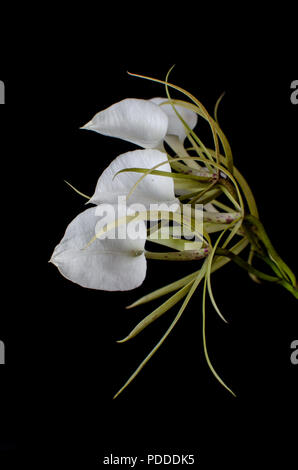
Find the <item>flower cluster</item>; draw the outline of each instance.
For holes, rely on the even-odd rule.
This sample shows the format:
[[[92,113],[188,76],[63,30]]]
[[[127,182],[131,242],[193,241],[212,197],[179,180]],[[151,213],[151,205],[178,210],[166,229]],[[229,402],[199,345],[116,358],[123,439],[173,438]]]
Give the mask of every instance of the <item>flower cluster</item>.
[[[203,281],[203,348],[208,365],[219,382],[233,394],[214,369],[208,355],[205,333],[205,300],[207,291],[217,313],[225,321],[214,299],[211,286],[211,274],[232,260],[248,271],[253,280],[266,280],[282,285],[297,297],[296,279],[292,272],[275,251],[260,221],[255,200],[245,179],[234,165],[230,145],[219,125],[216,117],[219,100],[215,109],[215,118],[211,117],[202,104],[188,92],[166,81],[150,79],[165,84],[166,97],[147,100],[131,98],[125,99],[96,114],[82,129],[94,131],[107,136],[123,139],[141,148],[135,149],[118,156],[99,177],[93,196],[88,201],[92,206],[77,216],[67,227],[64,237],[54,250],[51,261],[66,278],[84,287],[112,291],[123,291],[133,289],[141,285],[145,279],[148,259],[201,262],[197,269],[187,276],[140,299],[131,306],[136,306],[174,292],[166,301],[140,322],[122,342],[134,337],[147,326],[180,301],[184,299],[175,319],[159,342],[117,394],[121,392],[135,377],[164,341],[177,322],[199,284]],[[195,131],[199,117],[208,121],[214,142],[214,148],[206,147]],[[263,272],[253,267],[253,260],[257,255],[272,272]],[[168,87],[174,88],[185,95],[190,100],[186,101],[171,98]],[[147,245],[152,243],[167,247],[167,251],[148,251]],[[249,249],[248,262],[239,256],[245,248]]]
[[[99,207],[91,208],[78,215],[68,227],[62,240],[56,248],[51,259],[65,277],[85,287],[107,290],[129,290],[137,287],[143,282],[146,272],[146,260],[144,254],[144,247],[146,239],[146,230],[145,221],[132,221],[128,223],[138,223],[140,235],[135,241],[128,234],[124,239],[106,237],[102,240],[95,229],[98,225],[98,216],[107,211],[105,219],[106,225],[114,221],[113,213],[109,219],[109,206],[118,205],[117,209],[120,209],[119,199],[126,205],[128,201],[130,209],[137,204],[147,209],[155,205],[160,208],[162,203],[163,212],[170,211],[174,204],[175,211],[179,206],[179,201],[175,196],[173,179],[155,174],[150,174],[144,177],[127,200],[132,187],[139,181],[138,173],[120,173],[123,169],[140,167],[145,170],[157,166],[167,173],[171,173],[171,168],[165,152],[161,150],[168,136],[176,136],[180,143],[184,141],[186,134],[180,121],[169,104],[162,108],[158,105],[167,100],[157,98],[150,101],[138,99],[126,99],[99,113],[81,129],[88,129],[107,135],[124,139],[143,147],[145,150],[135,150],[118,156],[100,176],[95,191],[89,202]],[[196,114],[191,111],[182,111],[185,120],[192,128],[196,123]],[[84,249],[96,234],[96,241]],[[149,217],[155,211],[149,210]]]

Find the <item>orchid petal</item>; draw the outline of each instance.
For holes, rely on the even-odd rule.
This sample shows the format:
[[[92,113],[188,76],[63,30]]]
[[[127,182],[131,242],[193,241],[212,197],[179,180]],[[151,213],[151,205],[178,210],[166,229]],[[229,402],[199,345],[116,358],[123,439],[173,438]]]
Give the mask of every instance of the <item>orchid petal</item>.
[[[144,248],[146,237],[146,227],[144,223],[139,231],[139,237],[136,239],[112,239],[108,238],[102,239],[96,239],[89,245],[90,240],[94,237],[97,224],[100,220],[95,214],[96,207],[92,207],[79,214],[68,226],[64,236],[60,243],[56,247],[50,261],[57,266],[61,274],[68,279],[84,287],[110,291],[124,291],[133,289],[141,285],[145,278],[146,272],[146,259],[144,253]],[[108,219],[112,220],[111,215]]]
[[[168,117],[168,126],[167,135],[177,135],[182,143],[186,137],[186,132],[185,128],[183,124],[177,115],[171,104],[161,104],[169,101],[167,98],[161,98],[157,97],[150,100],[150,101],[160,106],[160,107]],[[189,127],[191,130],[195,127],[197,123],[197,114],[190,110],[178,105],[175,105],[175,108]]]
[[[167,132],[168,126],[168,117],[158,105],[148,100],[128,98],[114,104],[106,109],[96,114],[91,121],[81,128],[92,130],[104,135],[123,139],[145,148],[156,148],[160,146]]]
[[[172,172],[165,153],[155,149],[145,149],[132,151],[119,155],[106,169],[102,174],[98,180],[95,192],[89,202],[96,204],[107,202],[113,204],[119,204],[118,196],[129,196],[126,204],[133,204],[137,203],[142,204],[147,208],[152,204],[163,203],[174,204],[179,202],[175,197],[173,179],[164,176],[149,174],[144,177],[135,188],[135,190],[129,195],[130,191],[142,176],[142,174],[131,171],[119,173],[123,169],[135,168],[150,169],[159,164],[165,162],[164,164],[158,167],[158,169],[167,172]]]

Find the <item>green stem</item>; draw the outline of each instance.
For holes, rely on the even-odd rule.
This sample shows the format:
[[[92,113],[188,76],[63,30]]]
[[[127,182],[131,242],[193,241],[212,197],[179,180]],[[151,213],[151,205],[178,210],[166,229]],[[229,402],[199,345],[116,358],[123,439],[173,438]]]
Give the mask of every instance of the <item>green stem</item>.
[[[189,250],[178,252],[155,252],[145,251],[145,255],[147,259],[163,260],[172,261],[188,261],[199,260],[207,257],[209,253],[209,248],[204,248],[200,250]]]
[[[286,280],[290,282],[296,290],[297,282],[294,274],[291,270],[278,254],[273,246],[263,225],[260,220],[255,217],[251,215],[247,215],[244,220],[245,226],[252,236],[257,237],[262,243],[266,249],[270,258],[274,261],[283,275],[283,278],[287,278]]]
[[[226,249],[222,248],[217,248],[216,251],[215,255],[225,256],[229,258],[237,264],[242,268],[255,275],[259,278],[270,282],[278,282],[282,280],[278,277],[269,275],[258,270],[238,256]]]
[[[280,277],[280,275],[276,276],[272,276],[262,272],[258,270],[238,256],[226,249],[221,248],[217,248],[215,254],[218,255],[227,257],[233,261],[242,268],[246,270],[254,275],[258,278],[266,281],[273,282],[282,286],[294,295],[295,298],[298,298],[298,290],[296,286],[294,286],[284,278]],[[278,271],[274,269],[277,275]]]

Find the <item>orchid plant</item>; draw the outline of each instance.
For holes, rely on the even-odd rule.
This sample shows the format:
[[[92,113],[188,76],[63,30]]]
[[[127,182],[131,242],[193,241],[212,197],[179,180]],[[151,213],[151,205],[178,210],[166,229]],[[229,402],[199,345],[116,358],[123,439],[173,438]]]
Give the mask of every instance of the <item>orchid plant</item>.
[[[298,293],[295,275],[275,250],[260,220],[256,203],[248,183],[234,164],[230,145],[218,123],[217,112],[222,96],[217,100],[213,118],[207,111],[201,102],[188,92],[168,81],[169,72],[165,81],[134,74],[129,74],[165,85],[166,97],[148,100],[127,98],[98,113],[82,129],[91,130],[107,136],[123,139],[142,148],[119,155],[99,177],[93,196],[89,197],[70,185],[76,191],[93,205],[80,214],[68,225],[64,237],[56,247],[50,260],[66,278],[84,287],[110,291],[124,291],[136,288],[142,284],[146,275],[147,259],[170,261],[191,261],[198,264],[190,274],[139,299],[127,308],[136,307],[171,294],[162,304],[143,319],[120,343],[130,340],[179,302],[183,301],[172,323],[156,345],[115,396],[119,395],[132,381],[163,343],[178,321],[199,285],[203,283],[202,302],[202,333],[204,354],[210,370],[221,385],[234,395],[213,367],[207,349],[205,326],[206,322],[206,294],[208,294],[215,310],[222,320],[226,321],[216,304],[211,285],[211,275],[231,261],[247,271],[254,282],[267,281],[284,287],[297,298]],[[214,144],[213,149],[206,146],[195,130],[198,118],[206,120],[210,127]],[[188,99],[172,99],[169,89],[175,89]],[[153,251],[147,250],[148,243],[163,247]],[[247,249],[245,259],[242,253]]]

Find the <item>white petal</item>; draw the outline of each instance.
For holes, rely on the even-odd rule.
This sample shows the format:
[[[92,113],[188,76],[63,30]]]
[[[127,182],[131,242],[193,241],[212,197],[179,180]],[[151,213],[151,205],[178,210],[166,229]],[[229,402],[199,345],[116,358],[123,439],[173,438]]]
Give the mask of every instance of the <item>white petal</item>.
[[[108,136],[120,138],[136,144],[144,148],[154,148],[158,147],[166,135],[168,126],[168,117],[159,106],[148,100],[128,98],[114,104],[108,108],[96,114],[90,122],[83,126],[84,129],[89,129]]]
[[[56,265],[63,276],[72,281],[84,287],[110,291],[122,290],[120,291],[130,290],[135,288],[142,284],[146,274],[146,259],[143,252],[146,238],[146,227],[144,223],[141,236],[142,237],[135,240],[127,239],[97,239],[86,248],[86,246],[95,235],[95,227],[100,218],[95,216],[96,207],[92,207],[77,216],[67,227],[64,237],[55,249],[50,262]]]
[[[127,196],[136,182],[142,177],[142,173],[130,172],[121,173],[115,176],[120,170],[131,168],[140,168],[149,169],[162,162],[167,162],[157,168],[157,170],[171,172],[171,168],[165,153],[155,149],[147,149],[143,150],[136,150],[122,154],[116,158],[102,174],[98,180],[95,192],[89,202],[96,204],[106,202],[117,205],[119,196]],[[150,204],[163,203],[173,204],[179,202],[175,197],[173,179],[168,177],[150,174],[144,177],[129,197],[126,205],[138,203],[142,204],[148,209]]]
[[[170,135],[177,135],[182,142],[186,137],[186,132],[183,124],[175,112],[171,104],[165,104],[160,107],[168,117],[169,120],[167,134]],[[178,105],[175,106],[177,111],[181,116],[190,128],[192,129],[196,126],[197,120],[197,114],[190,110]],[[150,101],[158,105],[162,105],[160,104],[169,100],[166,98],[154,98],[150,100]]]

